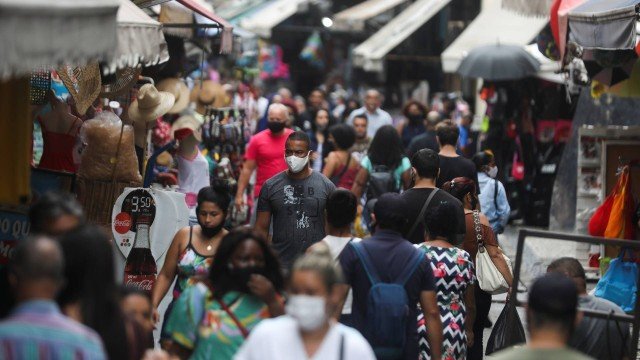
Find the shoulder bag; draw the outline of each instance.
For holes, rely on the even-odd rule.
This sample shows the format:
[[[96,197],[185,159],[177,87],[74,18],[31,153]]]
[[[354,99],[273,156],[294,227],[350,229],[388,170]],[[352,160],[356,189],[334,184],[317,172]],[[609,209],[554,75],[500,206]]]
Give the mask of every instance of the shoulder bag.
[[[406,236],[406,239],[410,240],[417,228],[419,224],[424,222],[423,218],[426,211],[429,205],[433,198],[439,190],[438,188],[434,188],[428,197],[423,206],[414,223],[409,231]]]
[[[481,289],[493,295],[507,292],[509,288],[509,285],[494,263],[485,247],[480,220],[479,212],[477,210],[473,212],[474,225],[478,250],[476,257],[476,276]],[[502,253],[502,255],[505,260],[510,271],[511,271],[511,263],[508,257]]]

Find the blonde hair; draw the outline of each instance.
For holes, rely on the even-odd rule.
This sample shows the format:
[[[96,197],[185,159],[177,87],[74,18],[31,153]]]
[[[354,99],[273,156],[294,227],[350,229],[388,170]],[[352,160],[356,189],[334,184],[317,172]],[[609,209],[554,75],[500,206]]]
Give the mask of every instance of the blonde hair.
[[[342,281],[342,272],[340,267],[334,261],[328,246],[314,246],[313,249],[309,249],[309,252],[296,260],[292,268],[292,274],[297,271],[312,271],[320,275],[328,291],[330,292],[334,286]]]

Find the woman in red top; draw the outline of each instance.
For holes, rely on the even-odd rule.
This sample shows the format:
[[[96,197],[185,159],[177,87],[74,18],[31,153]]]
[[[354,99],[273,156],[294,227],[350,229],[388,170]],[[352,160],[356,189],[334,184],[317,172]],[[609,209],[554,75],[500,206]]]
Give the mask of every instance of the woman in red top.
[[[322,173],[329,178],[339,188],[351,189],[360,167],[359,163],[349,150],[355,142],[355,132],[351,126],[344,124],[333,125],[329,130],[329,141],[333,142],[335,146],[335,150],[329,153],[325,161],[325,165]]]

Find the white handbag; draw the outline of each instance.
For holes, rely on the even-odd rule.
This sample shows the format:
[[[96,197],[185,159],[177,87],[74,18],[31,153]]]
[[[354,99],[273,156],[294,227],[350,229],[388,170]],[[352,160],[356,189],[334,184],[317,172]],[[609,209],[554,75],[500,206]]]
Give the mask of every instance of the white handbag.
[[[485,247],[484,241],[482,236],[482,232],[479,214],[477,210],[473,212],[473,216],[478,250],[476,257],[476,275],[480,288],[484,291],[493,295],[505,293],[509,290],[509,285],[494,263]],[[499,249],[508,266],[510,273],[512,273],[512,268],[510,259]]]

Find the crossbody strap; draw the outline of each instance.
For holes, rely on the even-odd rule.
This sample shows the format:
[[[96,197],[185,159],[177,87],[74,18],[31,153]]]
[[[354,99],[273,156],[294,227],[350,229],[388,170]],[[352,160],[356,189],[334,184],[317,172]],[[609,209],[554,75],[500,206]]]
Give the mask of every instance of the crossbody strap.
[[[236,316],[227,305],[221,298],[215,297],[216,301],[220,304],[224,311],[228,314],[239,329],[245,339],[249,336],[249,332],[239,320]]]
[[[333,181],[336,186],[338,184],[346,172],[348,171],[351,159],[351,153],[348,153],[348,158],[346,164],[343,169],[340,173],[332,177],[332,183]]]
[[[357,243],[351,242],[349,244],[354,250],[356,254],[360,260],[367,275],[370,281],[372,286],[381,282],[378,276],[374,266],[362,242]]]
[[[414,223],[411,228],[407,234],[407,239],[411,239],[419,224],[423,222],[424,215],[429,205],[433,198],[439,190],[438,188],[435,188],[428,197],[423,206]]]
[[[344,332],[341,332],[340,347],[339,359],[342,360],[344,360],[345,356],[345,337]]]
[[[496,179],[494,179],[494,204],[496,212],[498,211],[498,203],[497,201],[499,187],[498,189],[498,180]]]

